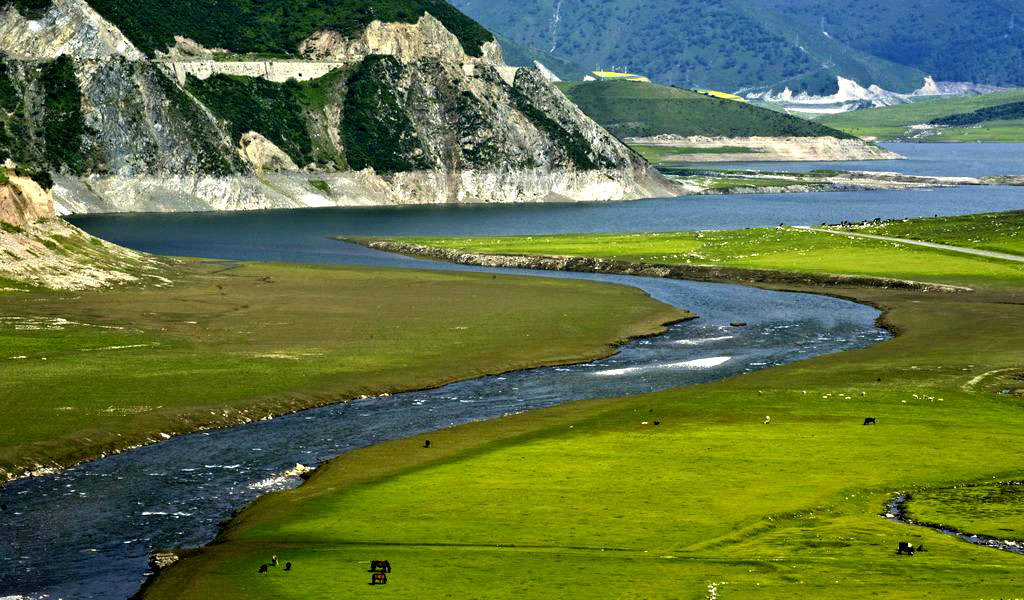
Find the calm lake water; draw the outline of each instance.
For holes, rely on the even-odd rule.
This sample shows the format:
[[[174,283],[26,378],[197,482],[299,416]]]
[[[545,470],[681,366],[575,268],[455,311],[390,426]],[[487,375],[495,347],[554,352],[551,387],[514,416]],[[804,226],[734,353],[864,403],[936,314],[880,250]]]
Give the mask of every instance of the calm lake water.
[[[821,169],[894,172],[911,175],[934,176],[957,176],[976,177],[998,175],[1024,175],[1024,144],[937,144],[887,143],[882,146],[905,157],[907,160],[835,162],[742,162],[700,163],[700,166],[709,166],[727,169],[750,169],[774,171],[799,172]]]
[[[444,205],[368,208],[329,208],[223,213],[158,213],[119,215],[85,215],[69,219],[88,232],[121,245],[158,254],[254,260],[279,260],[309,263],[366,263],[364,251],[332,242],[328,236],[449,235],[499,235],[583,232],[666,231],[768,227],[780,224],[816,224],[869,219],[916,217],[1024,209],[1024,187],[987,186],[891,191],[700,196],[603,203],[503,205]]]

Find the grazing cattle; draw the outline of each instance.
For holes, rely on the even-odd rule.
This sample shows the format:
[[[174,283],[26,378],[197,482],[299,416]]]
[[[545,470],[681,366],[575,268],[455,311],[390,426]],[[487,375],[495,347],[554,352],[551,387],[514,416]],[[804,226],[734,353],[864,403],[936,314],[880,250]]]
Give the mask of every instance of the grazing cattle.
[[[870,417],[864,419],[863,425],[873,425],[877,424],[876,422],[876,418]]]
[[[273,555],[271,560],[272,566],[277,567],[279,564],[279,560],[277,556],[278,555]]]
[[[259,572],[260,574],[264,574],[268,572],[268,565],[266,564],[262,564],[259,568]]]
[[[385,584],[387,583],[387,577],[385,573],[381,572],[376,572],[372,574],[370,585]]]
[[[919,545],[916,551],[917,552],[925,552],[926,550],[923,545],[922,543],[921,545]]]
[[[658,420],[654,421],[654,425],[656,426],[660,425],[660,421],[656,421]]]
[[[428,440],[425,440],[423,448],[429,448],[431,444],[431,442],[428,438]]]
[[[901,555],[905,553],[912,556],[915,552],[913,544],[908,542],[899,542],[898,547],[897,554]]]
[[[292,563],[290,562],[286,562],[285,564],[284,571],[290,571],[292,566]]]
[[[391,572],[391,566],[388,560],[372,560],[371,565],[370,571],[376,571],[377,568],[381,568],[381,572]]]
[[[766,424],[764,425],[770,424],[771,420],[770,416],[765,416],[763,423]]]

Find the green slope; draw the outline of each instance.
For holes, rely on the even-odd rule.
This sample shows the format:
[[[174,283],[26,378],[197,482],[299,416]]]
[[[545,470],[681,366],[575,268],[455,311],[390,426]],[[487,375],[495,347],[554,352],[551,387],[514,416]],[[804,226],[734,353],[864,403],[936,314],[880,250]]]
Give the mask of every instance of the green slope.
[[[611,81],[580,82],[567,82],[559,84],[560,89],[589,116],[620,138],[649,136],[661,134],[721,136],[732,137],[757,136],[780,136],[813,137],[819,136],[852,137],[842,132],[813,122],[739,102],[708,97],[694,92],[662,85]]]
[[[1024,101],[1024,88],[991,94],[969,97],[924,99],[911,104],[862,110],[841,114],[822,117],[819,122],[857,136],[870,136],[885,140],[904,138],[908,136],[908,127],[956,115],[1016,102]],[[1007,137],[1005,130],[1001,131],[998,139],[993,135],[994,140],[1005,141],[1018,135],[1024,141],[1024,126],[1016,133]],[[943,132],[943,137],[954,136],[960,133],[957,129],[951,129]]]

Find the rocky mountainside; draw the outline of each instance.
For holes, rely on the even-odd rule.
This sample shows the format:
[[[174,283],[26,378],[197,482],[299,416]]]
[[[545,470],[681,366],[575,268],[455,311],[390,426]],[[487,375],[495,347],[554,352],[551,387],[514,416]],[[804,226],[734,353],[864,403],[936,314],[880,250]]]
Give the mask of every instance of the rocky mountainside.
[[[826,96],[838,93],[840,76],[868,90],[873,84],[891,92],[910,93],[922,88],[926,74],[941,82],[968,82],[1004,86],[1024,86],[1024,2],[1020,0],[884,0],[836,1],[830,0],[579,0],[572,2],[536,0],[453,0],[454,4],[492,30],[524,46],[542,48],[591,69],[625,70],[646,75],[661,83],[685,87],[707,87],[729,91],[747,90]]]
[[[535,70],[507,67],[491,35],[442,0],[391,0],[387,2],[308,2],[301,0],[199,2],[208,10],[182,11],[171,4],[147,0],[129,4],[99,0],[16,0],[0,4],[0,158],[54,172],[57,212],[220,210],[313,206],[457,202],[523,202],[551,200],[611,200],[674,194],[675,187],[579,110]],[[234,5],[240,18],[216,13]]]
[[[124,284],[169,285],[171,281],[162,276],[169,269],[166,261],[114,245],[86,233],[55,216],[53,195],[30,177],[0,173],[0,294],[40,287],[54,289],[75,290]]]

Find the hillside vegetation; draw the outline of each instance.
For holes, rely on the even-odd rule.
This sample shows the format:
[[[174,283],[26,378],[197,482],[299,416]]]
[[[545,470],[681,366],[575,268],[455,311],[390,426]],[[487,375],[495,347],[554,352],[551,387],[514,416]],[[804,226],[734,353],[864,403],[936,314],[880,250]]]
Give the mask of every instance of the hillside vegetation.
[[[926,124],[936,120],[1014,103],[1024,102],[1024,88],[980,96],[933,99],[924,99],[910,104],[862,110],[822,117],[818,122],[854,135],[875,137],[882,140],[903,139],[914,132],[908,132],[908,126]],[[950,133],[944,132],[944,137]]]
[[[186,11],[177,3],[160,0],[86,0],[96,11],[115,25],[141,50],[152,56],[157,51],[165,51],[175,44],[175,34],[190,38],[209,48],[222,48],[239,53],[295,54],[301,42],[317,31],[326,29],[338,31],[348,37],[358,37],[372,21],[414,23],[428,12],[444,24],[447,29],[457,36],[467,54],[481,56],[481,44],[493,40],[493,35],[443,0],[192,0]],[[37,16],[51,4],[51,0],[16,0],[15,5],[25,16]]]
[[[1006,86],[1024,85],[1024,33],[1018,20],[1024,16],[1024,6],[1009,0],[978,2],[974,0],[885,0],[838,3],[827,0],[654,0],[638,3],[621,0],[581,0],[570,3],[541,0],[453,0],[457,6],[489,28],[523,45],[555,52],[590,69],[620,67],[647,75],[659,82],[682,86],[781,91],[784,87],[813,94],[830,94],[837,91],[836,75],[899,92],[909,92],[920,87],[927,73],[942,81],[964,81]],[[1011,13],[1019,11],[1011,28]]]
[[[588,115],[618,137],[643,137],[657,135],[746,137],[751,136],[782,137],[808,137],[831,136],[839,138],[851,138],[849,134],[806,120],[744,103],[715,98],[694,92],[657,84],[641,84],[630,82],[597,81],[584,83],[566,82],[557,85]]]
[[[794,27],[809,27],[819,31],[823,19],[826,30],[832,38],[862,52],[928,72],[938,80],[953,81],[969,81],[1007,86],[1024,85],[1024,26],[1024,4],[1016,0],[989,0],[981,3],[976,0],[862,0],[855,2],[835,2],[831,0],[766,0],[756,4],[767,5]],[[756,0],[744,0],[752,5]]]
[[[728,90],[769,88],[781,91],[784,87],[813,94],[828,94],[837,91],[837,74],[869,84],[874,82],[888,89],[907,92],[920,87],[925,73],[914,67],[901,65],[857,50],[821,34],[815,27],[806,27],[753,0],[652,0],[639,4],[623,0],[552,3],[541,0],[506,1],[453,0],[458,7],[490,29],[521,44],[554,52],[587,68],[621,68],[649,76],[662,83],[687,87],[708,87]]]
[[[995,120],[1011,120],[1024,118],[1024,102],[1015,102],[958,114],[931,120],[929,123],[934,125],[955,126],[967,126]]]

